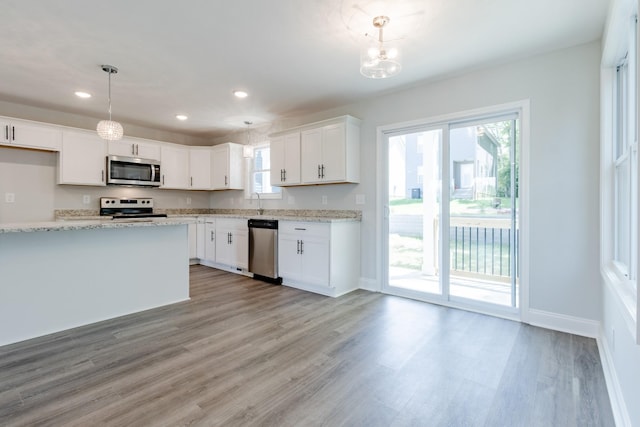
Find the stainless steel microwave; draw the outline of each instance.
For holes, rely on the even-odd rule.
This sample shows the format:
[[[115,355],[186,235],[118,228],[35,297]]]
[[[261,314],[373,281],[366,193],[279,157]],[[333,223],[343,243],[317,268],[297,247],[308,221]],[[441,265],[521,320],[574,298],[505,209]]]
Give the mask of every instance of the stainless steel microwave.
[[[161,185],[160,162],[156,160],[121,156],[109,155],[107,158],[107,185],[114,185],[156,187]]]

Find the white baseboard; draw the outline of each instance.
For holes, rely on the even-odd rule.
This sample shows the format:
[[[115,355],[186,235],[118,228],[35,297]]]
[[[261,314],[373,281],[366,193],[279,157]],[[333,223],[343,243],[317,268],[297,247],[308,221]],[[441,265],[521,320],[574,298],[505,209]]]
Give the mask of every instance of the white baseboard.
[[[606,382],[615,423],[617,427],[632,427],[624,398],[615,368],[608,341],[602,329],[597,339],[598,347],[605,380]]]
[[[380,286],[377,280],[360,277],[359,282],[359,289],[361,289],[373,292],[379,292],[381,291]]]
[[[535,326],[592,338],[598,338],[600,333],[600,322],[598,321],[570,316],[534,309],[529,309],[528,314],[528,323]]]

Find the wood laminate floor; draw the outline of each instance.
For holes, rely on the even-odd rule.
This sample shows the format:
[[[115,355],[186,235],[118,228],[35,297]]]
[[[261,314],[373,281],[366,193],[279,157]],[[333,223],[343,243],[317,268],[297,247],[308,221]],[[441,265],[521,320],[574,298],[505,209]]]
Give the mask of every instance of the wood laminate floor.
[[[144,312],[0,348],[0,426],[178,426],[182,425],[245,426],[614,426],[613,419],[595,340],[533,327],[509,321],[395,297],[360,291],[335,299],[257,281],[201,266],[191,267],[191,301]]]

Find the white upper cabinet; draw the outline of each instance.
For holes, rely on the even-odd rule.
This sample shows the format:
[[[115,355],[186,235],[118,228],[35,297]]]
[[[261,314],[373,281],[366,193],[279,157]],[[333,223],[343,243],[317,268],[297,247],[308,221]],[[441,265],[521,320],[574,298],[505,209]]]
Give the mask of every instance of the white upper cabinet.
[[[110,155],[115,155],[133,157],[156,160],[160,160],[161,156],[161,151],[160,144],[157,142],[147,140],[143,140],[135,138],[129,138],[125,137],[118,141],[109,141],[108,146],[108,151]]]
[[[243,168],[244,159],[243,156],[243,145],[232,143],[225,143],[211,147],[212,157],[212,189],[217,190],[244,189]]]
[[[212,189],[212,171],[211,167],[212,161],[211,147],[191,147],[189,151],[190,189],[197,190],[208,190]]]
[[[60,152],[58,159],[58,184],[88,185],[101,186],[106,185],[106,164],[107,146],[106,141],[102,139],[94,132],[77,130],[64,130],[62,137],[62,142]]]
[[[43,124],[15,119],[5,118],[0,118],[0,144],[5,145],[19,147],[39,149],[51,151],[60,151],[62,143],[62,130],[54,126],[50,126]]]
[[[270,152],[271,166],[270,177],[272,185],[283,186],[300,185],[300,132],[293,132],[273,138],[270,142]]]
[[[306,125],[271,135],[272,153],[272,164],[271,177],[273,185],[297,185],[343,183],[358,183],[360,179],[360,120],[351,116],[342,116],[336,118]],[[296,133],[300,135],[298,156],[292,135],[291,141],[287,141],[287,137]],[[294,159],[299,156],[299,170],[293,165]],[[300,176],[299,182],[295,183],[295,178],[289,181],[289,177],[295,177],[299,171]],[[274,144],[276,153],[274,155]],[[287,157],[291,153],[291,158]]]
[[[161,188],[170,189],[190,189],[189,159],[190,155],[189,147],[171,144],[163,144],[161,147]]]

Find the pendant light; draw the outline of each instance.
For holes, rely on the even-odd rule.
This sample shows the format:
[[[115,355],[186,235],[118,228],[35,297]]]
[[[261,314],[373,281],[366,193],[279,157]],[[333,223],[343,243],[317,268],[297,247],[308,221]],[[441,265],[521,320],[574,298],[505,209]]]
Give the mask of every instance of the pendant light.
[[[253,158],[254,155],[253,148],[250,143],[250,126],[254,123],[250,121],[244,121],[244,124],[247,125],[247,141],[246,145],[243,146],[243,157],[246,158]]]
[[[360,71],[362,75],[368,78],[377,79],[392,77],[401,71],[400,57],[400,53],[398,49],[385,44],[383,38],[383,29],[389,23],[390,18],[386,16],[378,16],[373,19],[373,25],[378,31],[378,39],[376,43],[371,45],[364,50],[361,55],[361,62]]]
[[[120,140],[123,135],[123,128],[120,123],[111,120],[111,74],[116,74],[119,70],[115,67],[110,65],[102,65],[102,70],[108,73],[109,77],[109,84],[108,89],[109,99],[108,97],[109,105],[109,120],[103,120],[98,123],[97,128],[97,132],[100,137],[107,140]]]

